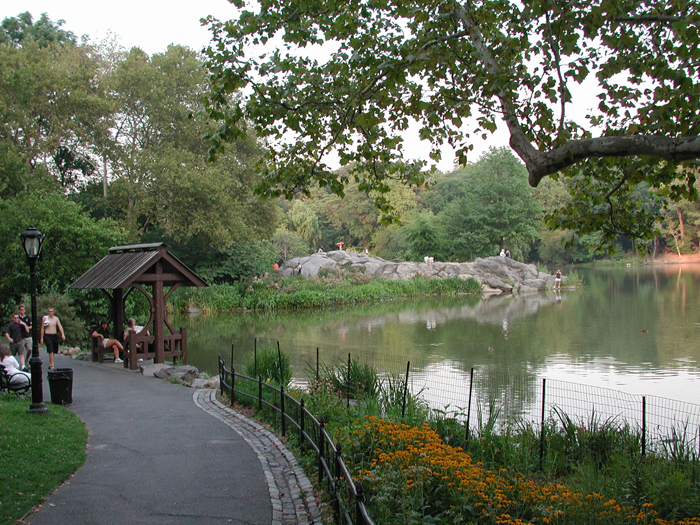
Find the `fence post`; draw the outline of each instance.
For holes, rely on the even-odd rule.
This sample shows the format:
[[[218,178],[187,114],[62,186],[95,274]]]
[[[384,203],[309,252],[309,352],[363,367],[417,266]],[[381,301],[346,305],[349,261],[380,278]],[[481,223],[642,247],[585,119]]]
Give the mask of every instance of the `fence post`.
[[[646,397],[642,395],[642,453],[641,451],[642,457],[645,457],[646,449]]]
[[[254,338],[254,376],[258,376],[257,369],[257,338]]]
[[[302,451],[305,451],[306,446],[306,442],[304,434],[305,434],[305,401],[303,396],[300,401],[300,411],[301,409],[299,420],[299,435],[300,447]]]
[[[262,402],[263,394],[263,386],[262,377],[258,375],[258,411],[262,411],[263,406]]]
[[[284,438],[286,434],[286,428],[285,405],[285,397],[284,386],[280,384],[280,404],[281,426],[281,433]]]
[[[350,395],[351,373],[351,355],[352,354],[348,353],[348,358],[347,377],[346,392],[347,390],[346,396],[347,394],[347,406],[349,409],[350,403]]]
[[[224,364],[220,354],[218,357],[219,374],[220,386],[220,390],[221,396],[224,396],[224,385],[225,381],[224,368]]]
[[[402,409],[401,414],[402,420],[405,416],[406,399],[407,395],[407,387],[409,375],[410,365],[410,361],[407,361],[406,373],[405,378],[403,395],[402,404]]]
[[[340,444],[336,445],[336,450],[334,460],[334,469],[333,473],[334,477],[333,484],[334,488],[333,501],[333,508],[336,516],[340,517],[340,504],[339,497],[340,499],[339,488],[339,481],[341,476],[341,472],[340,463],[342,460],[342,449]]]
[[[230,406],[233,407],[235,394],[234,395],[235,383],[235,369],[232,364],[231,369],[231,377]]]
[[[365,497],[364,490],[363,486],[361,482],[356,482],[356,488],[357,496],[356,494],[355,515],[355,523],[359,525],[364,525],[365,523],[363,514],[360,509],[360,506],[365,503]]]
[[[540,439],[539,460],[539,469],[542,470],[543,468],[544,443],[545,435],[545,400],[546,382],[546,378],[543,378],[542,383],[542,396],[541,419],[541,435]]]
[[[276,342],[278,353],[278,365],[280,373],[280,384],[282,384],[283,378],[283,372],[282,361],[281,350],[279,341]]]
[[[469,447],[470,429],[470,421],[472,398],[473,386],[474,368],[472,367],[470,371],[470,379],[468,399],[467,414],[466,426],[465,435],[465,450]]]
[[[231,368],[233,368],[234,364],[234,344],[233,341],[231,345],[230,364]]]
[[[319,433],[317,438],[318,460],[318,480],[319,486],[322,482],[324,477],[323,458],[325,454],[325,441],[323,433],[325,426],[325,419],[322,417],[319,423]]]

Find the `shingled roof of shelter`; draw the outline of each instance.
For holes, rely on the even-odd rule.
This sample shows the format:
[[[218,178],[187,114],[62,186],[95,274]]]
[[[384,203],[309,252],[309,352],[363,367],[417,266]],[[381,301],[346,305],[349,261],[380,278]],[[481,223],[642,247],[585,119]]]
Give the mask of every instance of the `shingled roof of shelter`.
[[[163,259],[165,264],[165,270],[169,273],[181,276],[173,282],[180,282],[187,286],[207,286],[207,284],[178,259],[165,249],[165,243],[156,243],[119,246],[110,248],[107,255],[68,287],[72,289],[115,289],[124,288],[139,282],[139,277],[146,273],[158,260]]]

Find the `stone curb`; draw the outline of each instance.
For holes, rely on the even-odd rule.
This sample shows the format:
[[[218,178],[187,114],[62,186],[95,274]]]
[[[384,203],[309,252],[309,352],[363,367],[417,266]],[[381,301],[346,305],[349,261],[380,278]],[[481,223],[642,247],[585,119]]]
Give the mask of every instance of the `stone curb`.
[[[219,402],[214,389],[196,389],[193,395],[195,405],[223,422],[236,431],[256,453],[261,465],[268,485],[273,511],[272,525],[304,525],[321,524],[320,512],[312,484],[292,454],[277,437],[255,421],[251,420]]]

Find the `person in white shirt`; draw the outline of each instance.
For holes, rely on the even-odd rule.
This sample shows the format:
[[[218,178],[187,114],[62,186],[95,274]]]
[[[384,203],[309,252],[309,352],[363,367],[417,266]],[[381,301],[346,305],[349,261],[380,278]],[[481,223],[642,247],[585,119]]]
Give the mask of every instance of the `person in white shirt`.
[[[19,369],[20,365],[12,354],[8,345],[3,342],[0,346],[0,366],[3,366],[10,379],[10,385],[19,387],[20,386],[29,384],[30,378],[29,374]]]

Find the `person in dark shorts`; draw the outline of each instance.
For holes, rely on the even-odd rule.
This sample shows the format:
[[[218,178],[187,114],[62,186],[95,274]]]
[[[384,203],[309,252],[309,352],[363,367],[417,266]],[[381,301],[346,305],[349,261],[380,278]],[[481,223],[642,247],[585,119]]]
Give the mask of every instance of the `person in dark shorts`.
[[[54,307],[48,307],[48,315],[43,317],[42,320],[40,334],[40,343],[45,344],[49,357],[49,369],[54,369],[54,355],[57,351],[58,353],[59,343],[58,337],[60,332],[61,340],[65,342],[65,335],[59,318],[54,315]]]
[[[12,317],[11,321],[8,325],[4,335],[10,344],[10,349],[13,356],[18,356],[19,360],[20,368],[24,369],[25,363],[25,351],[23,341],[23,336],[26,326],[19,318],[19,316],[16,312]]]

